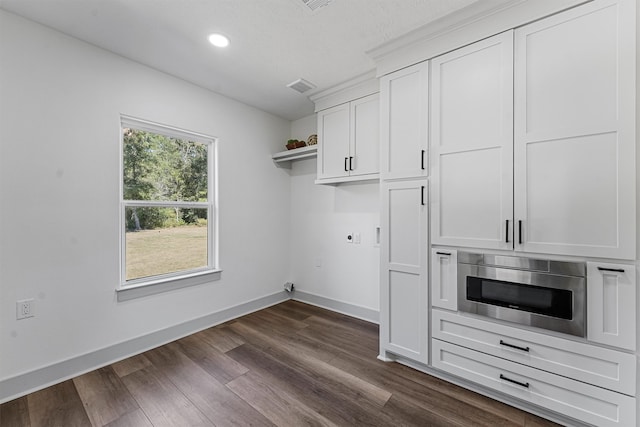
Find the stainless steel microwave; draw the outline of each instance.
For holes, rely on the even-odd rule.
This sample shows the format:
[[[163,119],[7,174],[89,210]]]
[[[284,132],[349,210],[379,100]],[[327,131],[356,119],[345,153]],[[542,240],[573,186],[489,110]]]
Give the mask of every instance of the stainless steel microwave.
[[[458,252],[458,310],[525,325],[537,327],[582,337],[586,336],[586,264],[582,262],[567,262],[521,257]]]

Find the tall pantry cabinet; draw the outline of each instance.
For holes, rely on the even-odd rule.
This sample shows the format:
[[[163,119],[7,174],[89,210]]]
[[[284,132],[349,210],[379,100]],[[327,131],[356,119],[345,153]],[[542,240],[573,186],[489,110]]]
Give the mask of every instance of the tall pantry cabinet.
[[[387,352],[407,357],[422,363],[428,363],[428,213],[428,154],[427,150],[428,94],[428,63],[422,63],[382,77],[380,83],[381,207],[380,342],[380,358],[388,358]]]

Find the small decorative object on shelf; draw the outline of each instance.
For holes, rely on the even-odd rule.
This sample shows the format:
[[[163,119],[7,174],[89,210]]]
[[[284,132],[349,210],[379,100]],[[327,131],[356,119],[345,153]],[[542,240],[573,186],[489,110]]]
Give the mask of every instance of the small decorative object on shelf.
[[[291,139],[287,141],[286,148],[289,150],[303,147],[307,145],[306,142],[302,141],[300,141],[293,139]]]
[[[313,134],[308,137],[307,145],[316,145],[317,143],[317,135],[315,134]]]

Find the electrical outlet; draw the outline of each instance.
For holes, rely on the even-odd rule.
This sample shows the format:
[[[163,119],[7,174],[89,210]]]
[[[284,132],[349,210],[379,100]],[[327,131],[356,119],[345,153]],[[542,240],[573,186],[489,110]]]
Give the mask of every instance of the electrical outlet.
[[[16,302],[16,319],[18,320],[36,316],[35,315],[35,303],[34,299],[27,299],[25,300],[21,300]]]
[[[350,232],[347,236],[347,243],[353,243],[354,240],[352,232],[351,234]]]
[[[353,236],[353,240],[354,244],[360,244],[361,242],[361,234],[359,233],[354,233]]]

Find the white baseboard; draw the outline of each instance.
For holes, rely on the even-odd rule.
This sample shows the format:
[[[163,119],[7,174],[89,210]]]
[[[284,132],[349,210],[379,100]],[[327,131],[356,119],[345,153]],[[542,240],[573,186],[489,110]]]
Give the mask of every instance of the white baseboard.
[[[81,355],[38,369],[5,379],[0,381],[0,403],[3,403],[105,366],[176,340],[199,331],[290,299],[290,295],[283,291],[250,301],[186,322],[149,334]]]
[[[291,299],[306,303],[330,310],[373,323],[379,324],[379,311],[364,307],[336,300],[295,289],[291,294]]]

